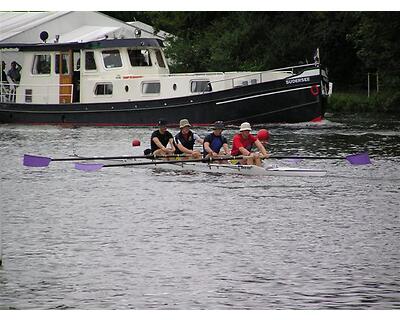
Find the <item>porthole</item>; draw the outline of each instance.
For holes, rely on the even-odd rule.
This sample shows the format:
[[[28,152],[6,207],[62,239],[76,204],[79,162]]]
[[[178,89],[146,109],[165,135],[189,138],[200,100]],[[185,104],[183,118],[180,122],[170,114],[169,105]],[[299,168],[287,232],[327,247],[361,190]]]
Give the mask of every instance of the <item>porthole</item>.
[[[173,84],[173,90],[176,91],[177,89],[177,84]]]
[[[127,84],[125,87],[125,91],[128,92],[129,90],[129,86]]]

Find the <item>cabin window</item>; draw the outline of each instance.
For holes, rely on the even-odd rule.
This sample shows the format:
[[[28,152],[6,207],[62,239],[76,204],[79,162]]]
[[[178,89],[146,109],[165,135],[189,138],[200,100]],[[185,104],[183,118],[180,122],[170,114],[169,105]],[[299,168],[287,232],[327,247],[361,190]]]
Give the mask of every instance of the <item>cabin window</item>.
[[[51,58],[50,54],[37,54],[39,55],[34,55],[34,57],[32,69],[32,74],[36,75],[45,74],[50,74],[51,68]]]
[[[69,56],[68,54],[61,54],[61,74],[65,74],[63,75],[69,74],[68,60]],[[55,59],[55,72],[56,74],[60,74],[60,54],[56,54]]]
[[[148,50],[132,49],[128,49],[128,55],[130,60],[131,66],[135,67],[140,66],[152,66],[152,61],[151,63],[150,55]]]
[[[80,53],[78,52],[73,52],[73,71],[75,72],[80,70],[81,59],[80,58]]]
[[[142,83],[142,93],[145,94],[159,94],[160,92],[161,85],[160,82],[146,82]]]
[[[159,67],[164,68],[165,68],[165,64],[162,54],[160,50],[156,50],[155,52],[157,61]]]
[[[210,82],[207,80],[192,80],[191,83],[191,92],[194,93],[208,92],[212,91],[212,87]]]
[[[107,51],[102,51],[104,66],[107,68],[115,68],[122,67],[122,62],[119,50],[105,50]]]
[[[93,51],[89,51],[85,52],[85,70],[95,70],[97,69]]]
[[[25,102],[30,103],[32,102],[32,89],[25,89]]]
[[[113,84],[111,83],[97,83],[95,89],[95,95],[112,95],[113,91]]]

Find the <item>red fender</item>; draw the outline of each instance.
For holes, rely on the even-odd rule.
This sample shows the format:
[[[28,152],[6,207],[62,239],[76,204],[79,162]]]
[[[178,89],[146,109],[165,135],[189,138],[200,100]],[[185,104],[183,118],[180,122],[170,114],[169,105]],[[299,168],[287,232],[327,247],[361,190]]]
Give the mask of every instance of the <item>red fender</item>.
[[[312,95],[314,96],[318,96],[320,92],[319,86],[317,85],[312,85],[310,89]]]

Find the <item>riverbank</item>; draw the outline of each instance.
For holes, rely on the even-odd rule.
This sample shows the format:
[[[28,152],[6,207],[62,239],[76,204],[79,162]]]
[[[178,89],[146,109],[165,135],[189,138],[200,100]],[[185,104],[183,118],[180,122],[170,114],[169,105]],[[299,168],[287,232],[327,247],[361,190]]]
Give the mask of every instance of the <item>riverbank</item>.
[[[400,91],[395,92],[391,91],[392,92],[381,92],[378,94],[375,93],[368,98],[367,93],[345,92],[334,92],[330,98],[329,98],[327,111],[330,112],[355,113],[353,112],[366,113],[400,113]]]

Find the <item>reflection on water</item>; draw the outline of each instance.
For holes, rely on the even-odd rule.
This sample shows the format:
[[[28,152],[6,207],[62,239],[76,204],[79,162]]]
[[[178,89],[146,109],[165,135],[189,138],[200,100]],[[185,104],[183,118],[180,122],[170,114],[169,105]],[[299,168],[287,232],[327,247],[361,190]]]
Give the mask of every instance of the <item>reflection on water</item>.
[[[269,126],[272,135],[269,148],[273,154],[341,156],[368,150],[374,165],[357,167],[340,160],[304,160],[295,166],[325,168],[329,174],[323,178],[251,177],[194,173],[160,172],[142,168],[105,168],[98,172],[88,173],[74,170],[71,163],[51,163],[47,169],[21,167],[21,156],[26,153],[56,157],[78,154],[83,156],[141,154],[151,133],[152,128],[73,128],[0,125],[1,187],[1,210],[3,222],[3,266],[0,270],[0,309],[329,309],[391,309],[400,307],[399,286],[400,247],[399,202],[400,122],[395,119],[330,119],[321,124],[305,124]],[[143,141],[141,147],[131,148],[133,138]],[[232,139],[234,129],[225,133]],[[206,129],[195,130],[204,136]]]

